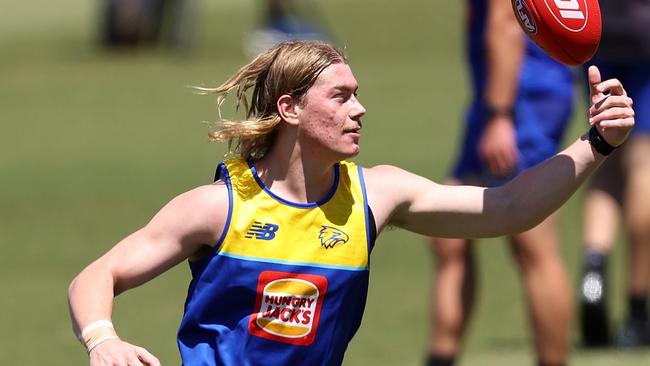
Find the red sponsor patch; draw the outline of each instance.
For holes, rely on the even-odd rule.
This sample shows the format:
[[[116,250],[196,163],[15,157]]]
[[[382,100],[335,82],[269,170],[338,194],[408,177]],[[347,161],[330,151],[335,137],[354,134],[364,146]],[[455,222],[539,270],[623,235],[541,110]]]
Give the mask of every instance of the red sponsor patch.
[[[250,317],[249,326],[250,333],[256,336],[281,342],[297,345],[309,345],[314,341],[317,331],[323,300],[327,290],[328,282],[324,276],[307,274],[301,274],[271,271],[265,271],[260,274],[258,281],[255,311]]]

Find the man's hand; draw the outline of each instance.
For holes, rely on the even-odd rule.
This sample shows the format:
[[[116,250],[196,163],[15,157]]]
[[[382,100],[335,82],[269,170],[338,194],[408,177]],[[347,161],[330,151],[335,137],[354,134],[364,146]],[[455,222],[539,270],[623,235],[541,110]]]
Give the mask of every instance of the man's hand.
[[[590,125],[596,125],[599,132],[606,142],[612,146],[616,147],[622,144],[627,138],[634,124],[634,111],[632,108],[633,100],[628,97],[624,88],[620,81],[616,79],[609,79],[601,82],[601,73],[596,66],[590,66],[588,70],[588,77],[590,88],[590,96],[591,106],[588,112]]]
[[[115,339],[106,341],[93,348],[89,354],[91,366],[161,366],[160,361],[145,349],[141,347],[135,346],[119,339]]]
[[[487,124],[479,142],[478,151],[481,159],[488,167],[491,173],[497,177],[505,177],[512,173],[517,166],[519,159],[519,153],[516,142],[516,134],[512,118],[505,116],[498,115],[486,122]]]

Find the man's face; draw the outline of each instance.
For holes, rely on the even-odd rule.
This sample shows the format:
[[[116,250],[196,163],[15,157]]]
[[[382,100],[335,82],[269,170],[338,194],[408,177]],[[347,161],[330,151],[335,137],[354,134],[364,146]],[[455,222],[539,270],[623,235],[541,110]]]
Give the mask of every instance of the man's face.
[[[338,63],[331,65],[322,71],[312,87],[308,90],[298,108],[299,112],[299,137],[303,151],[308,150],[310,154],[315,154],[324,159],[332,159],[336,161],[355,156],[359,151],[359,144],[361,124],[361,118],[366,111],[357,98],[356,93],[358,85],[348,64]]]

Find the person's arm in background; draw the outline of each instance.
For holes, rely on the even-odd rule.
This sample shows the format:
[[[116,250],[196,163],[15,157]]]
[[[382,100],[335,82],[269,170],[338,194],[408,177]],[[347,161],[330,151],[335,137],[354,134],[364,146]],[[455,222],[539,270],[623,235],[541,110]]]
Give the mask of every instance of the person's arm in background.
[[[513,109],[517,93],[521,65],[525,51],[525,37],[516,20],[509,0],[490,0],[488,4],[488,15],[485,35],[487,66],[487,74],[485,91],[483,97],[485,129],[479,143],[478,151],[482,160],[494,176],[507,176],[516,168],[519,159],[513,115]]]

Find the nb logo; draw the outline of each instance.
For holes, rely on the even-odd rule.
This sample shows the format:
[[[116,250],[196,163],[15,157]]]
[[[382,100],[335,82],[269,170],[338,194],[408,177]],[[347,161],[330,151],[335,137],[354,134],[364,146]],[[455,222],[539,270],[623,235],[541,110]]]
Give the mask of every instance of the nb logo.
[[[273,240],[280,226],[274,224],[268,223],[264,224],[256,220],[250,227],[245,236],[245,238],[249,239],[254,237],[258,240],[267,240],[265,241]]]
[[[349,240],[349,236],[341,230],[332,227],[326,226],[322,226],[322,229],[320,230],[319,237],[321,244],[325,249],[333,248],[337,244],[342,243],[346,244]]]

